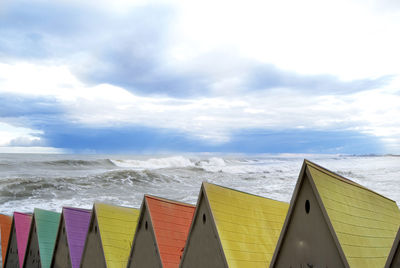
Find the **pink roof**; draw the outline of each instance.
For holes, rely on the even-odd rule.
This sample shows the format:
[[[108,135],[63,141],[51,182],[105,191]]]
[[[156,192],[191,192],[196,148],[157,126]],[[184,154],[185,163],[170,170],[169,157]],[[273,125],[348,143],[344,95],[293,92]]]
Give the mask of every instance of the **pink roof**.
[[[32,220],[32,216],[28,214],[16,212],[14,212],[14,221],[16,232],[17,243],[19,260],[19,264],[21,268],[22,268],[23,263],[29,234],[31,222]]]

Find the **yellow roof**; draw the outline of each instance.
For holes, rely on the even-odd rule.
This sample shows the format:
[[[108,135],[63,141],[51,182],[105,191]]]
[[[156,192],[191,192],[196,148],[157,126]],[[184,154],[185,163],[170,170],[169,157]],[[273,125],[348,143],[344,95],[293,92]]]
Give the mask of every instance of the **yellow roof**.
[[[139,213],[138,209],[115,206],[97,203],[95,205],[96,214],[106,262],[108,268],[125,268],[127,264],[134,235],[136,228]]]
[[[238,267],[244,268],[248,267],[255,268],[261,267],[263,268],[268,267],[275,249],[289,206],[287,203],[277,201],[245,193],[207,183],[203,183],[206,192],[226,259],[229,267],[233,268]]]
[[[307,161],[308,168],[339,241],[350,267],[354,268],[383,267],[388,256],[395,236],[400,223],[400,212],[395,202],[351,181],[346,179],[313,164]]]

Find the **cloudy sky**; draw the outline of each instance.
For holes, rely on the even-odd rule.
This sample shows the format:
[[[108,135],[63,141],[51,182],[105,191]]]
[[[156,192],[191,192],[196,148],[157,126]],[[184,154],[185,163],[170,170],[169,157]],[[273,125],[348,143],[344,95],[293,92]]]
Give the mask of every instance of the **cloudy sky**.
[[[305,153],[342,153],[357,154],[380,153],[400,153],[400,2],[395,0],[319,0],[289,1],[249,0],[243,1],[205,0],[199,1],[85,0],[1,0],[0,6],[0,152],[133,153],[180,152]]]

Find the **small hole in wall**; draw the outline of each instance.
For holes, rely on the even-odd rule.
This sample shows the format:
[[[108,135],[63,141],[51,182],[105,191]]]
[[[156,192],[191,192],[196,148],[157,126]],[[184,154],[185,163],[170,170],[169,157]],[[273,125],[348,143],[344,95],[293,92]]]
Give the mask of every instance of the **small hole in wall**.
[[[206,222],[206,215],[203,213],[202,220],[204,225]]]
[[[309,200],[306,200],[305,205],[305,210],[308,215],[310,211],[310,204]]]

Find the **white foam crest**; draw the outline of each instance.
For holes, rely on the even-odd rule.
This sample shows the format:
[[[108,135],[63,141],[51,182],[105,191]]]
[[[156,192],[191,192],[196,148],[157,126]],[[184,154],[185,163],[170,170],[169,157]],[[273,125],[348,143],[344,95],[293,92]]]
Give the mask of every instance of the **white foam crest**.
[[[173,168],[177,168],[194,167],[195,165],[190,159],[182,156],[171,156],[173,157],[159,158],[152,158],[145,160],[127,159],[129,160],[111,160],[114,164],[120,167],[124,168],[128,168],[138,170],[142,170],[146,169],[153,170],[151,169]]]
[[[211,157],[211,158],[204,160],[199,161],[197,164],[198,167],[200,167],[206,171],[211,172],[222,172],[236,174],[245,173],[250,171],[254,172],[254,171],[259,169],[260,168],[256,166],[251,163],[246,162],[248,161],[232,160],[226,160],[221,158],[215,157]]]
[[[216,157],[211,157],[211,158],[203,160],[200,160],[197,165],[203,168],[208,167],[222,167],[226,166],[226,163],[224,159]]]

